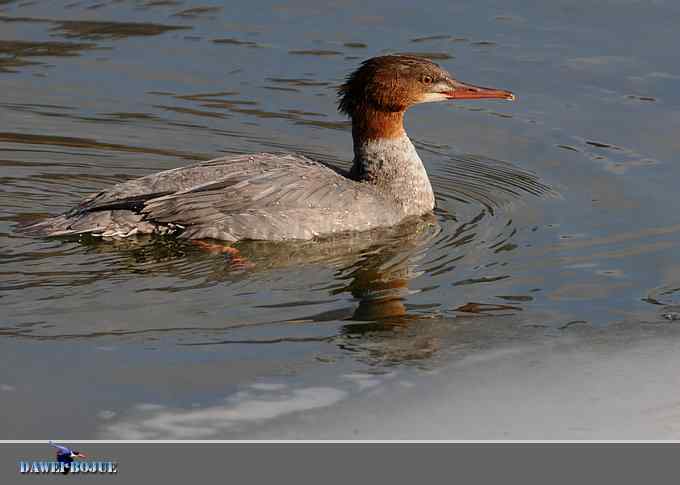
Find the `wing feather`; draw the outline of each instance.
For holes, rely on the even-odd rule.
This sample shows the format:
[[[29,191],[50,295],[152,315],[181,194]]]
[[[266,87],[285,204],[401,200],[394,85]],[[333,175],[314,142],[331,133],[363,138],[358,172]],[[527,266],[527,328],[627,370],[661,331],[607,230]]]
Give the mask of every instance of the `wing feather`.
[[[81,213],[107,210],[124,207],[139,213],[146,221],[164,224],[170,223],[186,227],[183,237],[233,240],[246,239],[308,239],[321,234],[338,232],[354,229],[367,229],[397,223],[400,216],[391,212],[381,195],[370,187],[350,180],[334,169],[301,156],[268,154],[225,157],[182,168],[162,172],[119,184],[107,191],[92,196],[75,209]]]

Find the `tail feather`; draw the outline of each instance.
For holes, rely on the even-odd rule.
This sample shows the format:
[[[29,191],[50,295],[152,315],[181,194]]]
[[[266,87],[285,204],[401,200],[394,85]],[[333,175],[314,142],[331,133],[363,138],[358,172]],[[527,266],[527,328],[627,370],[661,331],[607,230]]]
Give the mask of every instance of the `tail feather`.
[[[35,237],[44,237],[70,234],[69,225],[70,227],[70,219],[64,215],[50,217],[38,222],[23,223],[16,226],[15,231],[20,234]]]
[[[48,218],[38,222],[19,226],[15,229],[19,233],[36,237],[48,237],[87,234],[105,237],[125,237],[137,234],[148,234],[160,232],[167,232],[166,228],[144,220],[142,215],[126,210],[109,210],[78,214],[73,216],[63,215]]]

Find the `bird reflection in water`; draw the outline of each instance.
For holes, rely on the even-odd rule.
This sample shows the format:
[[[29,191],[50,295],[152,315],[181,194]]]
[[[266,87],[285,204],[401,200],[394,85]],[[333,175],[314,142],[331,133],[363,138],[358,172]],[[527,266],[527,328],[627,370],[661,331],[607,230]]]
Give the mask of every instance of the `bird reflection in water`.
[[[360,320],[403,315],[405,311],[402,307],[382,311],[368,308],[374,304],[378,307],[394,299],[389,295],[401,295],[396,300],[401,300],[413,272],[412,265],[423,256],[429,245],[440,232],[441,228],[435,216],[428,214],[421,217],[415,217],[397,226],[369,231],[344,234],[330,238],[308,241],[273,242],[261,241],[245,241],[230,244],[204,240],[188,242],[171,237],[140,237],[129,239],[105,239],[81,237],[76,240],[92,251],[118,254],[124,258],[116,264],[127,266],[137,274],[162,273],[193,280],[204,277],[206,284],[240,279],[278,269],[292,270],[300,266],[323,265],[337,268],[344,278],[351,277],[351,283],[332,294],[348,291],[361,302],[355,316]],[[223,258],[217,265],[214,257]]]
[[[404,301],[409,292],[409,282],[417,273],[416,264],[426,253],[429,246],[442,230],[434,214],[427,214],[407,221],[395,227],[359,233],[349,233],[338,237],[323,239],[311,242],[277,243],[249,241],[236,245],[237,252],[230,246],[224,246],[223,254],[227,254],[232,269],[247,269],[251,271],[260,271],[278,268],[294,268],[301,265],[316,264],[331,265],[338,268],[344,279],[349,279],[349,283],[332,291],[333,295],[349,292],[359,303],[349,319],[359,321],[391,320],[392,324],[407,317],[407,310]],[[219,249],[212,245],[211,252]]]
[[[139,238],[118,240],[82,239],[89,251],[116,253],[115,270],[119,274],[128,270],[135,279],[142,275],[175,277],[167,291],[202,290],[217,286],[227,289],[233,282],[259,286],[258,279],[270,288],[269,278],[284,282],[282,289],[293,289],[299,282],[294,279],[316,268],[335,272],[327,282],[317,280],[309,282],[309,289],[321,290],[338,299],[325,302],[333,304],[333,309],[276,321],[265,311],[267,321],[239,323],[233,322],[225,326],[200,326],[161,330],[166,333],[182,334],[182,346],[330,342],[359,360],[380,365],[409,362],[424,362],[444,348],[456,348],[487,327],[497,333],[508,324],[507,317],[523,310],[514,301],[512,305],[497,305],[469,302],[454,308],[443,308],[439,304],[414,306],[408,303],[409,296],[418,291],[411,288],[413,280],[425,272],[440,270],[440,257],[445,254],[453,270],[468,251],[479,251],[481,239],[492,241],[491,235],[506,229],[512,234],[512,227],[500,228],[496,219],[483,212],[465,215],[466,222],[458,222],[448,213],[413,218],[395,227],[355,233],[312,241],[282,242],[244,241],[230,245],[210,240],[198,245],[171,237]],[[296,302],[271,304],[258,297],[255,308],[269,309],[281,307],[294,312]],[[276,337],[251,337],[249,329],[255,331],[256,327],[271,327]],[[319,335],[320,324],[340,324],[333,334]],[[353,296],[353,305],[338,308],[340,295]],[[302,301],[299,312],[308,307]],[[435,267],[427,269],[435,259]],[[186,342],[187,333],[192,341]]]

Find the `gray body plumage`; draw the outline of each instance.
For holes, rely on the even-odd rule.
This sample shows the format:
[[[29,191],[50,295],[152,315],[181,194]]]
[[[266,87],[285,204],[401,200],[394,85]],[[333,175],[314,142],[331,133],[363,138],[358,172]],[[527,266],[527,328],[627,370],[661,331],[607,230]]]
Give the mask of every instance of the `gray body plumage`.
[[[385,146],[368,147],[364,158],[357,153],[353,174],[359,166],[378,176],[380,183],[372,183],[370,178],[361,176],[356,180],[337,170],[299,155],[259,154],[222,157],[190,166],[164,171],[118,184],[86,199],[71,211],[24,228],[24,232],[36,235],[58,236],[89,233],[96,236],[123,237],[139,234],[176,232],[188,239],[217,239],[227,241],[250,240],[305,240],[351,231],[360,231],[395,225],[407,217],[428,212],[433,208],[432,191],[422,164],[408,138],[381,141]],[[382,178],[375,171],[389,170],[389,177]]]
[[[23,228],[26,233],[53,236],[88,233],[101,236],[122,237],[139,234],[176,232],[188,239],[253,240],[307,240],[352,231],[363,231],[395,225],[410,217],[425,215],[434,208],[434,194],[423,164],[403,128],[403,116],[406,109],[414,104],[451,99],[491,98],[516,99],[511,92],[467,85],[453,79],[449,73],[427,59],[410,56],[393,55],[370,58],[351,74],[339,89],[339,110],[351,117],[355,159],[352,169],[347,174],[301,156],[262,154],[226,157],[154,174],[120,184],[92,196],[67,213]]]
[[[404,133],[401,137],[390,139],[380,139],[364,141],[355,145],[355,157],[350,176],[355,180],[361,180],[372,184],[381,193],[385,195],[390,202],[404,217],[422,215],[434,209],[434,194],[424,166],[408,136]]]

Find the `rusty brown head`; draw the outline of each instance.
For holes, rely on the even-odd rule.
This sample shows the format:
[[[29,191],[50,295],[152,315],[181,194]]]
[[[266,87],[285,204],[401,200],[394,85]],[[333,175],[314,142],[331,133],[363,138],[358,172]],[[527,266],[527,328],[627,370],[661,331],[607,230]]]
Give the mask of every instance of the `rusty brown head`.
[[[349,75],[346,81],[338,90],[340,111],[352,117],[367,110],[375,112],[403,112],[409,107],[418,103],[465,99],[497,99],[516,100],[515,95],[508,91],[471,85],[458,81],[447,71],[428,59],[414,56],[388,55],[369,59],[363,62],[359,68]]]

